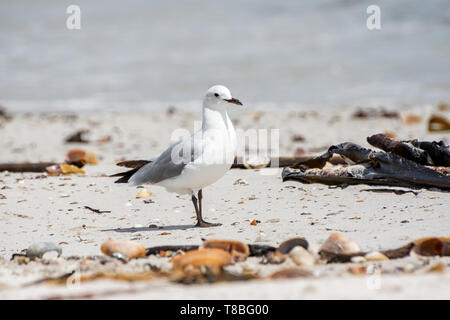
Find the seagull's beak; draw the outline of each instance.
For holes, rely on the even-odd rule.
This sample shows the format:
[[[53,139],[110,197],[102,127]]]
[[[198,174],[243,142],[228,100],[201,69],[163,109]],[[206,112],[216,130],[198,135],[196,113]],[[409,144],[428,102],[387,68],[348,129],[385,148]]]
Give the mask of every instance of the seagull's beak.
[[[242,106],[243,105],[239,100],[235,98],[230,98],[232,99],[223,99],[226,101],[233,104],[240,105]]]

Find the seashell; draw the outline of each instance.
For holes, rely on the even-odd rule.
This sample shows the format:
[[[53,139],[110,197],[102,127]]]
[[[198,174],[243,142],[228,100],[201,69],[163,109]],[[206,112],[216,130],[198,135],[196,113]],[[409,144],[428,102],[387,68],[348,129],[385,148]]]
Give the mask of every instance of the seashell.
[[[188,251],[187,253],[175,256],[169,261],[172,262],[174,270],[183,270],[186,266],[199,267],[204,266],[213,268],[214,269],[220,269],[226,265],[231,264],[232,260],[232,256],[224,250],[215,248],[206,248],[202,249]]]
[[[303,266],[310,266],[314,265],[315,261],[314,257],[311,253],[301,246],[297,246],[291,250],[290,251],[288,255],[294,262],[296,265]]]
[[[279,246],[277,250],[281,253],[283,254],[287,254],[294,248],[298,246],[305,248],[303,249],[308,249],[309,245],[306,239],[304,238],[292,238],[281,243]]]
[[[270,163],[270,158],[266,157],[260,157],[254,156],[254,157],[247,159],[243,159],[243,164],[245,168],[250,169],[258,169],[267,167]]]
[[[438,110],[443,112],[448,111],[450,111],[450,104],[445,103],[441,102],[443,103],[439,103],[438,108]]]
[[[144,246],[139,243],[134,241],[124,240],[113,240],[109,239],[101,245],[101,250],[105,255],[110,256],[114,256],[118,257],[117,253],[124,255],[129,259],[142,257],[146,255],[146,250]]]
[[[354,266],[349,266],[348,271],[349,272],[355,275],[363,275],[367,274],[367,268],[366,266],[356,265]]]
[[[93,152],[88,152],[86,156],[86,160],[87,164],[93,165],[97,165],[99,162],[98,158],[97,158]]]
[[[40,258],[42,259],[45,254],[49,252],[56,252],[58,257],[61,256],[62,252],[62,248],[54,243],[52,242],[38,242],[40,243],[35,243],[30,246],[26,251],[26,256],[31,259]]]
[[[287,257],[286,255],[281,253],[277,250],[273,251],[275,252],[269,252],[267,256],[267,262],[271,264],[279,264],[283,263],[286,259]]]
[[[245,180],[241,178],[239,178],[232,184],[235,185],[248,185],[248,182]]]
[[[389,258],[385,255],[383,253],[377,252],[369,252],[363,257],[368,261],[378,261],[389,260]]]
[[[98,160],[94,153],[90,152],[87,152],[81,149],[73,149],[68,151],[65,158],[65,162],[69,164],[73,164],[77,166],[81,167],[85,164],[91,164],[95,165],[98,164]]]
[[[350,261],[353,263],[362,263],[367,261],[365,257],[361,256],[356,256],[352,257]]]
[[[323,244],[320,250],[321,251],[327,252],[335,254],[351,254],[360,252],[359,246],[354,242],[343,236],[339,234],[331,234],[327,240]]]
[[[444,263],[440,262],[430,267],[427,271],[427,273],[443,273],[445,270],[446,269],[446,265]]]
[[[46,167],[46,172],[47,170],[48,174],[54,176],[62,174],[62,171],[59,165],[54,165]]]
[[[151,193],[145,189],[143,190],[142,190],[136,195],[136,199],[145,198],[147,198],[151,196]]]
[[[84,171],[76,166],[68,164],[58,164],[60,165],[56,165],[50,166],[46,168],[47,172],[51,175],[70,174],[74,173],[77,174],[85,174],[85,171]]]
[[[415,270],[415,266],[412,264],[407,264],[405,265],[400,267],[400,270],[404,272],[405,273],[411,273]]]
[[[403,123],[408,124],[416,124],[421,122],[422,121],[421,117],[414,114],[408,114],[403,117]]]
[[[429,120],[428,123],[428,130],[429,132],[440,131],[450,131],[450,121],[445,118],[445,117],[437,115],[432,115]]]
[[[450,237],[427,237],[423,238],[417,239],[413,241],[414,245],[412,252],[419,255],[426,256],[450,256]]]
[[[305,277],[309,277],[313,275],[311,271],[301,268],[286,268],[288,269],[284,269],[275,272],[270,275],[269,278],[274,279],[279,279],[288,278],[286,279],[292,278]]]
[[[258,233],[256,239],[255,237],[255,242],[261,242],[265,241],[265,238],[266,236],[264,232],[260,230]]]
[[[248,245],[242,242],[233,240],[224,240],[212,239],[203,242],[202,247],[205,248],[215,248],[224,250],[230,253],[233,261],[238,262],[245,261],[249,255],[250,251]]]
[[[113,258],[117,259],[125,263],[128,259],[126,255],[122,253],[118,252],[114,252],[109,255]]]

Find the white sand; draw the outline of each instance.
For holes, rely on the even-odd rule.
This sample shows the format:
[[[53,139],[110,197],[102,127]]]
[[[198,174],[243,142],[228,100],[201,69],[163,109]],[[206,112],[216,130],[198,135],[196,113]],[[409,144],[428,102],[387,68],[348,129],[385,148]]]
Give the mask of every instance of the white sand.
[[[114,184],[113,179],[105,176],[122,170],[113,164],[120,159],[152,158],[169,146],[171,132],[180,127],[193,131],[193,120],[199,120],[199,114],[177,112],[169,117],[164,111],[156,114],[125,114],[105,112],[96,114],[83,114],[77,117],[18,115],[0,128],[0,162],[45,161],[62,161],[67,150],[77,148],[95,152],[100,158],[99,166],[85,166],[86,176],[43,177],[38,173],[0,173],[0,193],[7,198],[0,200],[0,254],[5,260],[37,241],[67,242],[62,245],[64,258],[73,255],[84,256],[100,254],[100,245],[108,238],[137,240],[147,247],[168,244],[200,244],[202,238],[226,238],[252,243],[260,236],[262,244],[276,245],[289,238],[301,236],[320,244],[332,233],[341,233],[357,242],[364,251],[395,248],[422,236],[449,236],[450,217],[449,213],[450,193],[419,189],[419,195],[365,192],[370,186],[352,186],[345,189],[332,189],[322,185],[305,185],[294,182],[282,183],[279,169],[247,170],[231,170],[217,183],[204,189],[204,216],[207,221],[223,223],[221,227],[204,229],[194,228],[195,214],[189,197],[167,193],[163,188],[148,186],[153,204],[134,198],[140,189]],[[118,294],[118,298],[247,298],[449,298],[448,288],[443,284],[449,282],[448,271],[440,274],[385,275],[381,290],[368,290],[364,278],[327,272],[317,279],[301,279],[293,281],[264,281],[187,287],[163,282],[149,283],[143,292]],[[402,139],[413,138],[432,140],[449,139],[449,135],[444,133],[429,134],[426,129],[426,120],[435,108],[427,106],[402,112],[419,114],[424,120],[416,125],[406,125],[400,120],[385,119],[351,120],[351,109],[337,111],[276,113],[248,111],[244,114],[234,116],[237,128],[280,128],[281,155],[292,155],[297,147],[302,147],[308,154],[320,152],[332,144],[349,141],[367,145],[365,138],[369,135],[389,130]],[[47,297],[52,290],[69,294],[64,288],[50,289],[40,286],[25,288],[11,286],[12,280],[26,270],[5,261],[0,269],[0,298]],[[95,142],[83,145],[63,144],[64,137],[83,127],[92,130],[88,137]],[[113,140],[108,143],[98,143],[94,141],[109,134]],[[293,134],[303,135],[305,142],[290,142]],[[86,210],[84,206],[112,212],[99,214]],[[238,178],[246,180],[249,185],[233,185]],[[38,279],[43,276],[34,270],[30,279]],[[122,288],[133,285],[108,283],[105,287],[118,285]],[[262,221],[256,227],[249,224],[253,219]],[[154,223],[160,228],[147,228]],[[16,276],[9,270],[18,269]],[[440,259],[449,266],[448,259]]]

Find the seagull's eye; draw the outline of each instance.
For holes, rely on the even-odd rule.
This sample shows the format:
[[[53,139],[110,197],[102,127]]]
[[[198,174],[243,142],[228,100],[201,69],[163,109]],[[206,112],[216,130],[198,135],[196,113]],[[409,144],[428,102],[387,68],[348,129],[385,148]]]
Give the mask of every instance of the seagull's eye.
[[[217,93],[213,94],[216,96],[214,97],[219,97],[219,94]]]

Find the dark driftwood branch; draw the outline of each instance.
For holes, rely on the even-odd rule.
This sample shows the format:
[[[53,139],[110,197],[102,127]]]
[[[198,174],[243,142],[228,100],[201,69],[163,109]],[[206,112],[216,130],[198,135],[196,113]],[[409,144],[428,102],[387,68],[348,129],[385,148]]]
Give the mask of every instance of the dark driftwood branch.
[[[165,246],[161,246],[151,247],[146,249],[146,254],[147,256],[152,255],[159,255],[161,251],[175,251],[175,252],[179,250],[186,252],[186,251],[197,250],[199,247],[199,245],[167,245]]]
[[[0,172],[2,171],[19,172],[46,172],[46,167],[54,165],[58,163],[50,162],[43,162],[41,163],[0,163]]]
[[[84,206],[84,208],[89,210],[93,212],[101,214],[102,213],[111,213],[111,211],[105,210],[103,210],[92,208],[88,206]]]
[[[185,252],[188,251],[195,250],[199,249],[200,245],[168,245],[164,246],[160,246],[152,247],[146,249],[146,256],[153,255],[159,255],[161,251],[176,251],[180,250]],[[276,251],[276,248],[268,245],[261,245],[249,244],[250,256],[263,256],[270,252]]]
[[[324,251],[320,251],[319,253],[321,257],[328,261],[326,263],[344,263],[351,262],[352,257],[363,256],[363,257],[369,252],[360,252],[352,254],[341,254]],[[384,254],[387,258],[392,259],[397,259],[405,257],[409,255],[414,246],[413,242],[399,248],[388,250],[380,251],[380,253]]]

